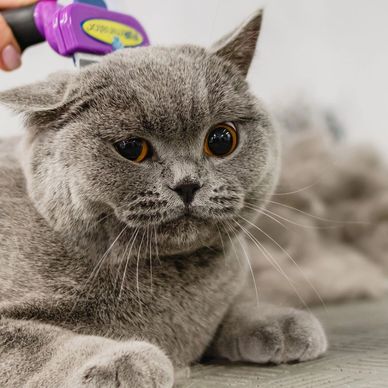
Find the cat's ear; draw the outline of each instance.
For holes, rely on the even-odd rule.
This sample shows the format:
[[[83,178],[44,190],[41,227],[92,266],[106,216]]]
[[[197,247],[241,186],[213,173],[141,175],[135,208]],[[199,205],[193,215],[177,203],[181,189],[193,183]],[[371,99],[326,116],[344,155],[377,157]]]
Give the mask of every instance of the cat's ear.
[[[211,52],[224,59],[235,64],[242,74],[246,76],[250,67],[255,51],[261,27],[263,15],[263,10],[258,10],[246,21],[239,27],[231,33],[227,35],[211,47]]]
[[[24,86],[19,87],[2,92],[0,92],[0,103],[18,113],[23,113],[27,115],[47,111],[53,111],[61,107],[68,101],[71,89],[70,85],[73,77],[72,73],[68,72],[59,72],[48,77],[45,81],[39,82]]]
[[[23,114],[26,127],[36,133],[48,128],[53,129],[60,126],[67,108],[77,92],[77,83],[73,72],[59,72],[50,76],[44,81],[16,88],[0,93],[0,104],[4,105],[17,113]]]

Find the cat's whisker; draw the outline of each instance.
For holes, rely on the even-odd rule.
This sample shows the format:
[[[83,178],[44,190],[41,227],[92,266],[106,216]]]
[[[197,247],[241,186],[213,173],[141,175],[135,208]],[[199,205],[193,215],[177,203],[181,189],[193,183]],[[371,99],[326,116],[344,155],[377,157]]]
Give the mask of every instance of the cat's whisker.
[[[267,217],[280,225],[287,230],[289,230],[289,229],[285,224],[278,220],[274,217],[268,214],[264,213],[264,211],[261,211],[261,208],[255,207],[254,207],[248,202],[246,202],[245,205],[248,209],[259,211],[259,214],[263,214],[262,215]],[[264,208],[263,210],[265,210]]]
[[[117,265],[116,276],[114,282],[114,287],[113,289],[115,293],[117,287],[120,274],[121,267],[122,263],[121,259],[120,261]],[[131,239],[126,245],[123,255],[123,257],[125,257],[128,250]]]
[[[159,256],[158,239],[157,231],[157,227],[154,223],[154,231],[155,241],[155,245],[156,257],[159,263],[160,265],[161,263],[161,261]]]
[[[303,191],[305,191],[315,186],[320,183],[322,178],[320,178],[320,179],[313,183],[303,187],[302,188],[287,192],[276,192],[271,195],[275,196],[285,196],[299,193]]]
[[[372,225],[368,222],[358,221],[344,221],[329,219],[314,215],[296,208],[282,203],[270,200],[267,202],[278,205],[285,208],[292,210],[317,220],[329,223],[357,225]]]
[[[113,242],[104,254],[99,260],[95,266],[93,270],[83,285],[79,291],[78,289],[78,296],[77,296],[73,305],[68,315],[68,317],[70,317],[74,311],[78,304],[84,291],[86,291],[86,295],[84,297],[86,300],[88,296],[90,291],[90,282],[93,282],[94,278],[97,276],[99,272],[102,267],[104,261],[113,247],[127,228],[127,226],[125,226],[120,232],[117,236]]]
[[[259,210],[274,216],[293,225],[303,228],[308,229],[315,229],[319,230],[330,229],[335,229],[339,227],[337,226],[328,226],[324,227],[324,226],[311,225],[299,223],[289,219],[289,218],[282,216],[268,209],[257,209]]]
[[[237,232],[235,236],[239,243],[246,259],[250,272],[252,279],[254,287],[256,299],[257,301],[257,306],[259,309],[260,302],[258,289],[255,276],[253,270],[250,258],[245,248],[243,243],[241,242],[240,237],[238,233]],[[232,220],[236,223],[239,224],[236,220]]]
[[[214,252],[216,251],[215,249],[204,242],[200,236],[197,237],[200,242],[202,246]]]
[[[153,294],[153,273],[152,254],[152,236],[151,232],[150,227],[151,226],[147,225],[147,236],[149,251],[150,272],[150,290],[152,296]]]
[[[101,223],[114,214],[113,213],[113,212],[109,213],[108,213],[103,217],[99,219],[93,223],[87,225],[86,229],[89,230],[93,229],[94,228]]]
[[[108,218],[113,215],[113,211],[112,213],[108,213],[103,217],[99,219],[98,220],[94,225],[91,226],[94,226],[96,225],[99,224],[104,221]]]
[[[293,257],[290,255],[288,251],[277,242],[274,238],[264,231],[264,230],[242,216],[239,216],[239,217],[257,230],[265,236],[281,250],[286,256],[295,266],[298,270],[306,282],[316,295],[323,306],[326,310],[326,306],[320,293],[308,278],[304,272]]]
[[[302,297],[290,278],[283,269],[280,265],[265,247],[245,228],[237,221],[235,222],[238,226],[249,238],[253,242],[256,247],[264,256],[271,265],[285,278],[296,294],[302,303],[305,308],[309,310],[309,308],[303,297]]]
[[[133,237],[129,251],[127,257],[123,275],[121,285],[119,294],[118,298],[120,301],[122,294],[123,290],[126,276],[128,266],[132,250],[136,239],[139,231],[139,228],[136,228],[134,232]]]
[[[334,168],[335,166],[335,161],[328,161],[325,165],[325,169],[321,169],[321,171],[317,171],[318,178],[313,182],[309,184],[298,189],[293,190],[288,192],[276,192],[275,190],[274,196],[285,196],[299,193],[307,190],[314,187],[315,186],[322,182],[324,178],[330,174],[331,174],[331,172],[329,168]],[[278,189],[280,188],[279,186]]]
[[[122,235],[126,230],[129,227],[126,225],[120,232],[99,260],[88,278],[84,284],[83,290],[84,289],[89,286],[89,282],[92,283],[98,275],[105,261],[109,254],[109,253],[113,248]],[[88,291],[86,296],[89,294]]]
[[[227,258],[225,246],[222,236],[221,231],[217,223],[216,225],[219,235],[222,246],[224,257],[225,265],[226,263],[226,258]]]
[[[128,227],[128,225],[126,225],[117,236],[115,239],[103,255],[96,266],[95,267],[91,274],[89,278],[86,282],[85,285],[88,283],[89,279],[92,280],[99,272],[106,258],[109,254],[112,249],[122,235],[126,230]]]
[[[325,226],[309,225],[298,223],[267,209],[250,205],[250,209],[255,211],[259,213],[260,214],[266,214],[268,213],[274,217],[276,217],[293,225],[303,228],[307,229],[320,230],[336,229],[340,227],[339,225]]]
[[[134,232],[126,245],[126,247],[123,255],[123,259],[122,261],[121,259],[118,265],[117,274],[115,281],[115,285],[114,290],[116,290],[116,286],[118,283],[120,275],[120,271],[123,263],[127,261],[125,260],[124,259],[125,258],[129,259],[127,255],[129,246],[133,243],[135,238],[136,238],[136,228]],[[130,255],[130,252],[129,253]]]
[[[141,314],[143,314],[141,298],[140,293],[139,271],[140,262],[140,258],[141,250],[145,234],[145,231],[144,231],[140,242],[137,254],[136,269],[136,285],[138,300],[140,311]]]
[[[237,250],[233,241],[230,235],[228,230],[225,227],[225,231],[230,241],[230,242],[235,254],[235,256],[240,266],[241,268],[242,266],[242,264],[239,256],[237,252]],[[227,226],[232,229],[230,224],[228,221]]]

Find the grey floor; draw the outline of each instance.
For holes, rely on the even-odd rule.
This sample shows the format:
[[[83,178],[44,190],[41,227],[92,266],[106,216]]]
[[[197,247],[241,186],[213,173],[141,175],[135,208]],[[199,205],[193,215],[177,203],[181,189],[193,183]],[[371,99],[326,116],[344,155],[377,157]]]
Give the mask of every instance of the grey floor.
[[[217,388],[228,387],[299,388],[314,387],[337,388],[341,387],[362,388],[388,388],[388,298],[383,300],[372,302],[361,302],[338,306],[329,306],[326,311],[321,309],[315,311],[327,329],[330,341],[330,351],[321,359],[306,363],[273,367],[261,367],[249,365],[202,365],[192,368],[190,378],[182,381],[178,388]]]

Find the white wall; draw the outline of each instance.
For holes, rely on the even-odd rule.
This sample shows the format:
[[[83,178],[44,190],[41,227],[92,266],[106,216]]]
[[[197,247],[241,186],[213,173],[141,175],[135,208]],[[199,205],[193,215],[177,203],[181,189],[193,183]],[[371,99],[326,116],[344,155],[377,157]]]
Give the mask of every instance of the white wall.
[[[350,130],[351,139],[355,141],[372,141],[383,149],[388,148],[388,36],[388,0],[199,0],[195,1],[171,0],[111,0],[112,8],[133,14],[143,22],[154,44],[167,44],[188,42],[208,45],[241,22],[253,11],[265,3],[265,21],[258,54],[250,74],[250,79],[255,90],[268,104],[283,102],[305,93],[324,107],[334,107],[340,114],[342,120]],[[72,61],[56,56],[45,44],[25,52],[23,69],[11,74],[0,73],[0,90],[45,77],[49,73],[58,69],[72,68]],[[0,134],[16,133],[20,123],[0,107]]]

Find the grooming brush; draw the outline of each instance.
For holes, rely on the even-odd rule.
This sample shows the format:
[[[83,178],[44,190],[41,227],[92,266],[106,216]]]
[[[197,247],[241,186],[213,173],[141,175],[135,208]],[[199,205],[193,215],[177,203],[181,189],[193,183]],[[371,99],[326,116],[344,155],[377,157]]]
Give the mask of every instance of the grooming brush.
[[[103,56],[119,49],[145,46],[149,45],[149,39],[142,25],[132,16],[108,10],[103,0],[78,0],[67,6],[62,6],[55,0],[42,0],[31,6],[1,12],[12,30],[17,41],[22,51],[31,46],[46,41],[55,52],[65,57],[73,57],[75,65],[79,68],[99,61]]]

